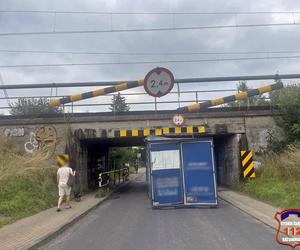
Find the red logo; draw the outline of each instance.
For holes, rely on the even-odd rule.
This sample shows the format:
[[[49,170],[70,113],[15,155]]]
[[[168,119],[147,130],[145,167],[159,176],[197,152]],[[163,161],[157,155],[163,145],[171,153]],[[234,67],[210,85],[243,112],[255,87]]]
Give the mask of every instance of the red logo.
[[[296,246],[300,246],[300,209],[285,209],[275,214],[274,217],[278,223],[278,228],[276,234],[276,241],[280,244],[288,246],[295,248]]]

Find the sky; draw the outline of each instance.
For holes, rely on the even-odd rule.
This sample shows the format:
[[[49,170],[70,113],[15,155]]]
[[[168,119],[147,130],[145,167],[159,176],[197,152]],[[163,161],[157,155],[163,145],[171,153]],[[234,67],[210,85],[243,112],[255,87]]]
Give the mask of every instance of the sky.
[[[259,27],[238,27],[222,29],[208,29],[126,32],[31,35],[1,36],[1,33],[47,31],[62,31],[157,28],[232,25],[280,23],[300,23],[300,2],[296,0],[268,0],[252,1],[222,0],[200,1],[163,0],[159,1],[141,0],[101,0],[0,0],[0,72],[4,84],[19,84],[48,83],[133,80],[143,79],[150,70],[158,66],[165,67],[172,71],[176,78],[212,77],[223,76],[299,73],[300,58],[230,61],[134,64],[40,67],[25,67],[9,68],[4,66],[14,65],[107,62],[127,62],[185,60],[194,60],[251,57],[300,56],[300,25]],[[69,95],[93,90],[93,87],[71,88],[52,89],[7,90],[9,96]],[[180,90],[236,89],[237,82],[180,84]],[[128,53],[130,55],[118,55],[85,54],[4,52],[3,50],[96,52]],[[158,99],[158,101],[195,100],[195,94],[174,95],[170,94]],[[232,92],[222,93],[199,93],[198,98],[204,100],[228,95]],[[153,101],[152,96],[127,96],[127,102],[136,102]],[[76,107],[75,111],[88,112],[108,110],[106,105],[99,107]],[[111,96],[90,99],[78,103],[110,103]],[[187,13],[196,12],[235,12],[241,14],[174,14],[183,12]],[[272,83],[272,81],[249,81],[248,86],[255,87]],[[129,53],[181,53],[181,55],[133,55]],[[132,105],[132,110],[153,109],[154,105]],[[160,104],[159,109],[175,109],[179,104]],[[56,12],[79,12],[107,12],[115,14],[54,13]],[[291,13],[242,14],[240,12],[297,12]],[[170,15],[146,14],[116,14],[121,12],[137,13],[170,13]],[[144,93],[144,88],[140,88],[126,91],[128,93]],[[213,55],[197,54],[187,54],[200,52],[230,53]],[[259,52],[265,53],[255,54],[229,54],[237,52]],[[8,11],[48,11],[48,13],[14,12]],[[0,107],[8,106],[6,100],[0,100]],[[276,54],[275,52],[291,51],[294,52]],[[0,98],[5,96],[0,89]],[[177,86],[172,90],[177,91]]]

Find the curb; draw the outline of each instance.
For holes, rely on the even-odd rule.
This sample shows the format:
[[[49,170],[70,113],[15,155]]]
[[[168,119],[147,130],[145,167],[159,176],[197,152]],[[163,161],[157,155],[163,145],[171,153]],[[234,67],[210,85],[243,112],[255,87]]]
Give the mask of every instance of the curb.
[[[57,230],[46,235],[40,239],[35,243],[32,243],[34,244],[27,249],[29,250],[33,250],[37,249],[42,246],[49,242],[53,239],[55,238],[67,229],[73,225],[86,215],[99,206],[105,201],[108,199],[115,193],[120,189],[126,186],[131,183],[131,181],[135,179],[134,177],[133,179],[121,184],[111,191],[104,197],[95,205],[84,212],[78,216],[74,218],[62,226]]]
[[[273,229],[278,229],[276,228],[272,225],[252,214],[248,212],[244,209],[243,209],[237,205],[223,198],[222,199],[219,195],[219,199],[220,199],[226,202],[232,206],[238,209],[248,215],[252,217],[253,218],[254,218],[267,226]]]
[[[277,231],[278,229],[279,228],[270,223],[266,220],[265,220],[258,216],[252,213],[251,213],[242,207],[237,204],[233,202],[228,200],[220,195],[217,197],[222,200],[246,214],[253,218],[262,223],[268,227]],[[280,232],[284,232],[282,231],[280,230]]]

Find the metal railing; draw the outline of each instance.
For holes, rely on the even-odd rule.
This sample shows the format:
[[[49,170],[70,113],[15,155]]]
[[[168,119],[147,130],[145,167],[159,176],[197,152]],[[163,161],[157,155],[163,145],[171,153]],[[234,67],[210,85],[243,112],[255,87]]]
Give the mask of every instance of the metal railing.
[[[127,167],[119,169],[110,171],[100,173],[99,176],[98,181],[99,179],[99,187],[103,187],[108,186],[112,183],[112,185],[115,185],[121,183],[121,181],[124,182],[127,180],[128,180],[129,174],[129,168]],[[118,183],[117,181],[118,179]]]
[[[210,100],[201,98],[202,97],[209,93],[219,93],[218,95],[222,96],[221,92],[227,92],[236,93],[237,90],[231,88],[229,89],[221,89],[203,90],[199,90],[173,91],[168,94],[169,100],[166,99],[160,100],[157,98],[151,97],[145,93],[123,93],[120,95],[126,98],[126,103],[130,106],[130,110],[134,111],[143,110],[156,110],[175,109],[188,104],[204,102]],[[91,108],[88,112],[108,111],[112,101],[107,100],[108,97],[111,97],[115,94],[109,94],[100,97],[96,97],[97,103],[86,102],[82,103],[74,103],[62,105],[63,111],[71,113],[78,112],[76,108]],[[62,98],[67,96],[57,95],[53,96],[49,95],[39,96],[35,95],[33,96],[12,96],[8,98],[4,97],[0,97],[0,101],[10,100],[12,103],[20,98],[45,98],[49,99],[56,98]],[[8,110],[11,108],[8,105],[2,106],[0,102],[0,110]],[[262,97],[259,99],[270,100],[266,97]],[[102,110],[96,110],[97,107]],[[134,100],[130,99],[134,97]]]

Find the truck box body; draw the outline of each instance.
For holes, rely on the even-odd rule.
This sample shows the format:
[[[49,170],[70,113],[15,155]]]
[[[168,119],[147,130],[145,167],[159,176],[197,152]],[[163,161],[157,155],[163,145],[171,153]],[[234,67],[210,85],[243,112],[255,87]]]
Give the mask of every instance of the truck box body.
[[[148,159],[147,174],[148,192],[151,199],[153,207],[176,206],[217,206],[216,176],[215,173],[213,147],[213,138],[195,139],[177,138],[147,137],[146,142]]]

